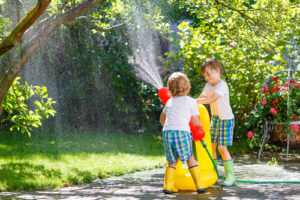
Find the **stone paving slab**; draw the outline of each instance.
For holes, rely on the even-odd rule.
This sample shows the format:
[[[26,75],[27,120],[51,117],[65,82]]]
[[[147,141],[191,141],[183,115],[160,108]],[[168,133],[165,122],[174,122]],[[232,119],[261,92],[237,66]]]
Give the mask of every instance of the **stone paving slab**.
[[[54,191],[44,191],[15,193],[7,192],[0,193],[0,198],[5,199],[43,199],[51,200],[58,199],[71,200],[80,199],[87,200],[106,199],[104,200],[121,199],[135,200],[142,199],[180,199],[184,200],[189,199],[228,199],[232,200],[239,199],[273,199],[300,200],[300,184],[289,184],[285,183],[273,184],[261,184],[239,183],[232,187],[221,187],[219,183],[211,187],[204,194],[198,194],[195,192],[183,192],[173,195],[166,195],[162,193],[164,169],[150,170],[152,171],[139,172],[129,175],[99,180],[89,184],[73,187],[69,187]],[[237,163],[235,166],[236,175],[237,179],[245,179],[257,181],[300,181],[300,171],[297,165],[293,167],[289,167],[282,165],[272,165],[256,163],[257,164],[245,164]],[[223,167],[219,165],[220,174],[224,175]]]

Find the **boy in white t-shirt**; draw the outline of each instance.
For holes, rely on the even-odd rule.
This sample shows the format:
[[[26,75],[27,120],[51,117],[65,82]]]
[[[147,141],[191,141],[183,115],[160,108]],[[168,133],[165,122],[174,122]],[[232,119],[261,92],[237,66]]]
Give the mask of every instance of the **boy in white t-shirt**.
[[[168,87],[172,97],[167,102],[160,117],[160,120],[163,125],[163,137],[164,147],[168,164],[166,168],[163,193],[170,194],[178,191],[174,186],[174,178],[176,166],[179,158],[183,162],[187,161],[187,164],[196,186],[197,192],[200,193],[207,189],[207,188],[200,183],[200,172],[198,164],[192,153],[192,136],[190,130],[189,124],[191,117],[195,126],[202,126],[199,117],[199,111],[197,105],[196,100],[186,95],[189,93],[191,87],[190,82],[186,75],[180,72],[175,72],[168,78]]]
[[[233,163],[233,159],[232,159],[227,147],[232,145],[233,138],[234,120],[234,116],[230,104],[229,91],[227,83],[221,79],[221,75],[223,72],[223,68],[221,64],[215,59],[208,58],[202,65],[201,70],[204,77],[207,82],[202,92],[198,98],[196,102],[203,104],[210,104],[212,118],[210,127],[214,161],[216,166],[218,165],[216,150],[217,146],[222,158],[226,174],[226,178],[222,185],[225,186],[233,186],[235,182]]]

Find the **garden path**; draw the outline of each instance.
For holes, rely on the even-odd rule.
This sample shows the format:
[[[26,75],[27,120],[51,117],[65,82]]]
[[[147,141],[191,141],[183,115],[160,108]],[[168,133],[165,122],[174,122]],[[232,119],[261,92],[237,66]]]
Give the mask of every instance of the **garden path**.
[[[283,183],[277,184],[260,184],[238,183],[236,186],[223,188],[218,184],[211,187],[203,194],[198,194],[195,192],[185,192],[174,195],[166,195],[162,193],[164,169],[156,169],[150,171],[138,172],[128,175],[100,180],[97,180],[91,184],[69,187],[54,191],[44,191],[15,193],[7,192],[0,193],[0,198],[5,199],[48,199],[46,200],[57,199],[73,200],[82,199],[86,200],[105,199],[127,199],[131,200],[146,199],[180,199],[184,200],[191,199],[256,199],[300,199],[300,184],[287,184]],[[277,165],[271,165],[250,158],[246,155],[241,158],[235,158],[236,163],[235,167],[236,177],[240,179],[277,181],[300,181],[300,164],[299,160],[293,160],[287,163],[281,163]],[[219,166],[221,175],[224,175],[223,167]]]

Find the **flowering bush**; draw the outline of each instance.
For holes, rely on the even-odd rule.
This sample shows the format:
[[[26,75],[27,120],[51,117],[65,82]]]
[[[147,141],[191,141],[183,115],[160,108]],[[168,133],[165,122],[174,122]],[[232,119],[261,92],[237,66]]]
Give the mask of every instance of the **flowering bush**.
[[[262,126],[265,120],[276,122],[282,122],[284,123],[283,127],[286,133],[291,134],[300,128],[296,125],[291,126],[290,122],[298,119],[300,112],[300,104],[299,100],[300,98],[299,89],[299,85],[296,81],[292,79],[286,82],[280,81],[278,77],[273,77],[270,81],[270,83],[262,88],[262,100],[259,104],[253,112],[252,110],[252,115],[249,120],[248,125],[249,129],[254,133],[262,133]],[[248,135],[249,138],[249,132]]]

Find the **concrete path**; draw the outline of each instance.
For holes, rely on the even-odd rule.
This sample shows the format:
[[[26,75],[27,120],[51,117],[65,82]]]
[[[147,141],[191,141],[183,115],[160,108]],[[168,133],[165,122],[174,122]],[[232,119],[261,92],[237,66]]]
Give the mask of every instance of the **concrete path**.
[[[300,184],[289,184],[285,183],[273,184],[261,184],[237,183],[236,186],[223,188],[218,184],[211,187],[203,194],[198,194],[195,192],[181,192],[175,195],[166,195],[162,193],[164,170],[163,168],[144,172],[139,172],[129,175],[101,180],[98,180],[93,183],[85,185],[65,188],[55,191],[39,191],[32,193],[27,192],[21,193],[16,193],[6,192],[0,193],[0,198],[8,200],[9,199],[63,199],[67,200],[82,199],[86,200],[105,199],[126,199],[130,200],[147,199],[180,199],[184,200],[193,199],[228,199],[232,200],[237,199],[275,199],[300,200]],[[300,163],[290,163],[286,165],[270,165],[263,163],[246,163],[248,162],[239,163],[239,160],[236,160],[235,170],[237,179],[245,179],[257,181],[263,180],[266,181],[300,181]],[[223,167],[219,165],[220,174],[224,175]]]

